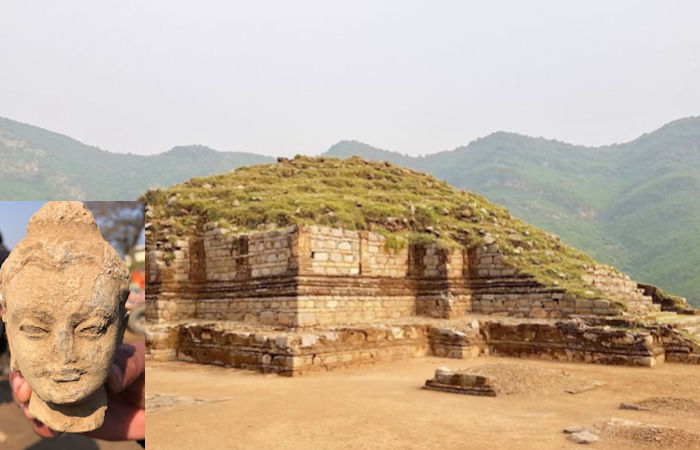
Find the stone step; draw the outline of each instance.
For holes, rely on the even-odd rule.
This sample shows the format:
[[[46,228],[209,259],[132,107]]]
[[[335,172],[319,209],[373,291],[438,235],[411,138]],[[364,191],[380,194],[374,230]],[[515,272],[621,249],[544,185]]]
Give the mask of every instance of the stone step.
[[[700,325],[696,325],[692,326],[685,327],[682,329],[693,335],[699,337],[700,337]]]
[[[639,304],[650,305],[655,305],[650,297],[632,297],[627,301]]]
[[[653,298],[649,296],[645,296],[641,295],[643,296],[638,297],[638,301],[648,304],[653,304]]]
[[[627,311],[631,312],[635,312],[643,314],[645,316],[653,315],[655,313],[660,313],[661,309],[659,305],[653,305],[655,304],[650,305],[645,303],[633,302],[627,302]]]
[[[689,315],[687,316],[683,315],[679,315],[679,319],[674,322],[675,327],[680,328],[696,327],[700,327],[700,316],[693,316]]]
[[[650,305],[654,303],[652,297],[646,296],[632,295],[628,295],[622,298],[627,301],[630,302],[636,302],[642,304],[646,304]]]
[[[634,308],[644,309],[645,310],[658,312],[662,311],[660,305],[656,304],[636,301],[628,301],[627,303],[629,307]]]
[[[667,323],[676,329],[684,331],[694,337],[697,342],[700,343],[700,316],[674,314],[673,316],[669,316],[669,312],[663,312],[658,315],[660,323]],[[648,317],[656,317],[653,314]],[[670,317],[672,320],[668,321]]]

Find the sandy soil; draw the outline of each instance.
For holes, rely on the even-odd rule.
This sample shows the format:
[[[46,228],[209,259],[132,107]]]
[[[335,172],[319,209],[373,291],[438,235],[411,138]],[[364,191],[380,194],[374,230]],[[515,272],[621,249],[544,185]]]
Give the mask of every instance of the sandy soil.
[[[649,448],[690,448],[700,442],[694,440],[700,430],[700,414],[691,407],[700,400],[700,367],[668,364],[652,369],[562,363],[504,358],[483,357],[465,361],[430,357],[297,378],[287,378],[234,369],[177,362],[168,363],[148,362],[147,391],[147,440],[149,449],[219,448],[350,449],[442,448],[446,449],[581,448],[566,439],[563,428],[574,425],[597,426],[602,435],[595,447],[608,449]],[[514,393],[493,398],[444,393],[420,389],[439,365],[458,370],[485,364],[512,365],[505,380],[513,385],[505,390]],[[576,394],[565,393],[560,382],[551,383],[538,375],[563,370],[575,379],[600,382],[602,386]],[[651,405],[663,398],[661,405],[682,405],[678,408],[666,407],[649,410],[619,410],[620,402]],[[532,375],[519,382],[516,374],[519,365]]]
[[[56,450],[60,449],[83,450],[131,450],[142,449],[136,442],[110,442],[96,440],[73,434],[66,434],[54,439],[41,439],[32,432],[27,420],[12,400],[10,387],[6,376],[0,375],[0,449],[7,450],[23,449],[36,450]],[[131,342],[144,338],[127,332],[125,336],[125,342]]]

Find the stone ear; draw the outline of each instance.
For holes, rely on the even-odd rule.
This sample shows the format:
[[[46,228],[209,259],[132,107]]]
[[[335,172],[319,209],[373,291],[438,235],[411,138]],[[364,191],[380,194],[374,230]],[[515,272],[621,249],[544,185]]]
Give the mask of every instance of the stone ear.
[[[0,316],[4,316],[4,314],[3,314],[6,308],[5,306],[6,302],[5,301],[4,296],[1,292],[0,295]]]
[[[119,292],[119,300],[120,310],[122,311],[122,315],[121,319],[125,324],[128,320],[128,311],[126,307],[126,303],[128,299],[130,292],[131,291],[127,288]]]

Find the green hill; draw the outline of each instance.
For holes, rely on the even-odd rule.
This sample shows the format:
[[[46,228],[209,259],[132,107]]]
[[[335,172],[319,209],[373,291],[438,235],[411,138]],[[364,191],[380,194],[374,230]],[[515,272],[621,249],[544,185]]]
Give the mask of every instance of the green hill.
[[[0,117],[0,200],[52,200],[56,199],[121,200],[132,200],[143,194],[148,188],[171,185],[196,176],[226,171],[241,166],[272,161],[272,158],[249,153],[229,152],[220,152],[201,146],[177,147],[165,153],[149,156],[111,153],[92,147],[66,136]]]
[[[340,157],[356,155],[371,159],[386,160],[432,174],[454,186],[479,192],[492,201],[505,205],[516,215],[561,237],[565,241],[592,254],[596,259],[623,269],[637,279],[657,284],[700,305],[700,174],[700,117],[692,117],[672,122],[631,142],[597,148],[577,146],[558,141],[501,132],[474,141],[467,146],[422,157],[413,157],[378,149],[354,141],[344,141],[332,147],[325,155]]]
[[[686,296],[700,307],[700,129],[700,116],[675,121],[631,142],[596,148],[577,146],[558,141],[499,132],[474,141],[466,146],[421,157],[413,157],[375,148],[355,141],[342,141],[325,154],[340,157],[358,155],[370,159],[391,161],[398,165],[430,173],[454,186],[483,194],[492,201],[507,206],[515,215],[562,237],[567,243],[584,250],[599,260],[623,269],[637,279],[657,284],[671,292]],[[168,152],[151,156],[110,153],[47,130],[0,118],[0,200],[58,199],[129,200],[139,197],[148,189],[176,184],[194,177],[225,172],[241,166],[270,162],[273,158],[247,153],[226,153],[199,146],[177,147]]]

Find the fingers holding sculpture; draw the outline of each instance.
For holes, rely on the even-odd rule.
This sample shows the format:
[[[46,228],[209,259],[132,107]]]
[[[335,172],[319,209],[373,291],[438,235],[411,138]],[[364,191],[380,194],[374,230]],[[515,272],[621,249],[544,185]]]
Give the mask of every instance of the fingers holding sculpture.
[[[144,439],[145,435],[145,346],[143,341],[127,344],[123,344],[117,351],[107,379],[108,397],[108,407],[103,425],[98,429],[85,435],[96,438],[110,440],[137,439]]]
[[[94,438],[108,440],[140,440],[145,438],[145,409],[134,406],[129,400],[124,398],[118,394],[114,394],[110,392],[108,395],[108,406],[102,426],[96,430],[84,434]]]
[[[11,371],[9,375],[9,379],[12,390],[13,397],[16,403],[21,406],[23,404],[28,404],[31,394],[31,389],[22,376],[21,373],[17,372]]]
[[[86,434],[94,438],[111,440],[132,439],[141,439],[145,438],[146,420],[145,402],[146,398],[146,349],[143,341],[123,344],[116,353],[107,379],[108,399],[108,406],[104,422],[100,428],[92,432]]]
[[[122,393],[121,397],[128,401],[133,405],[143,409],[145,406],[145,342],[141,341],[128,344],[123,344],[117,351],[113,360],[107,380],[107,387],[110,392],[115,393]]]
[[[63,433],[53,430],[35,418],[28,412],[28,406],[32,391],[28,384],[19,372],[11,371],[9,377],[12,394],[14,401],[20,408],[25,416],[30,422],[30,426],[35,433],[41,437],[46,438],[53,438]]]

